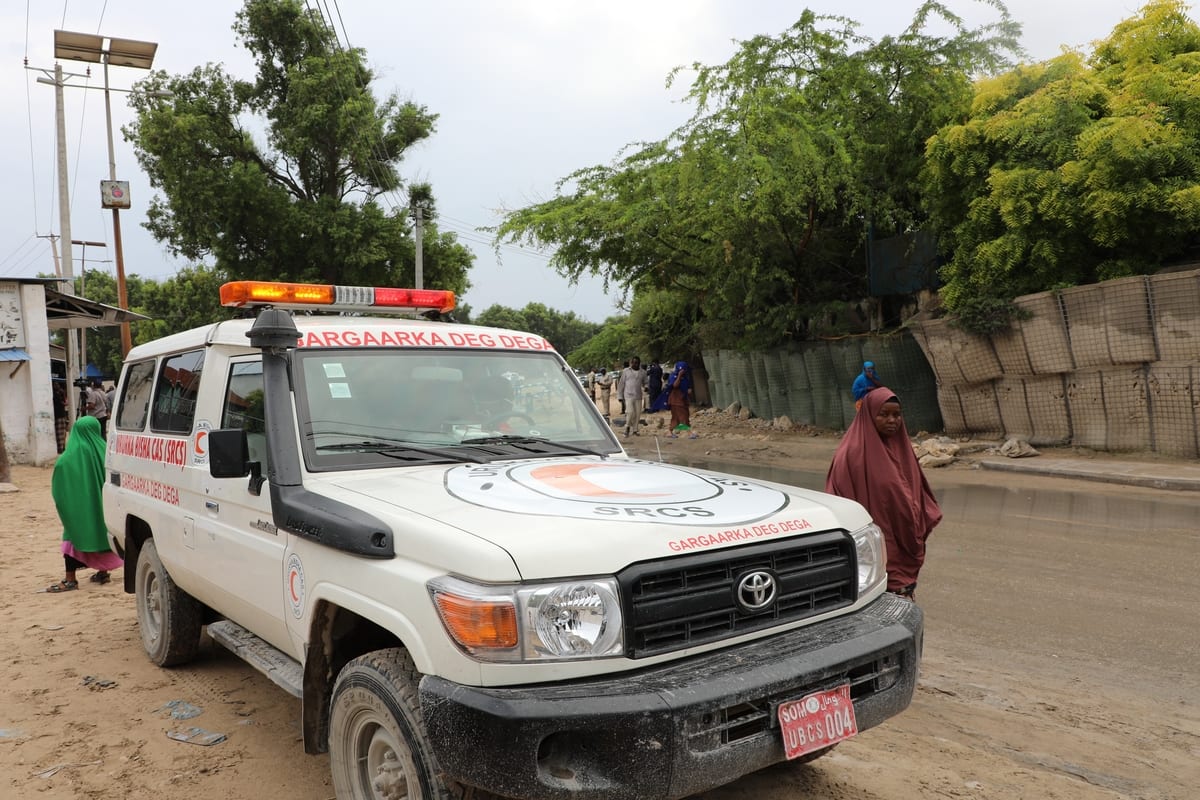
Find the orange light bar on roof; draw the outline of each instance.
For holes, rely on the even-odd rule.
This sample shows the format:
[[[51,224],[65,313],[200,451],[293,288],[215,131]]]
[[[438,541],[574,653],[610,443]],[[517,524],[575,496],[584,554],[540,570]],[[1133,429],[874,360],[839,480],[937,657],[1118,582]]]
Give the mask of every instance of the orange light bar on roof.
[[[436,310],[445,314],[456,306],[456,297],[452,291],[288,283],[284,282],[239,281],[223,284],[220,289],[220,304],[230,307],[267,306],[321,310],[362,311],[366,310],[409,309]]]

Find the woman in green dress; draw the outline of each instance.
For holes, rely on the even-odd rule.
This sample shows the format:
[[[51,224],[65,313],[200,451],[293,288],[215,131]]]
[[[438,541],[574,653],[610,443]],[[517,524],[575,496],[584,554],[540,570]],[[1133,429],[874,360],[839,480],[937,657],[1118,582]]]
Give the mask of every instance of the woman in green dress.
[[[57,459],[52,476],[52,494],[63,528],[62,551],[65,563],[65,578],[45,589],[52,594],[78,589],[76,571],[82,567],[97,570],[90,579],[97,583],[107,583],[110,579],[109,571],[123,565],[123,560],[110,550],[104,521],[101,492],[104,480],[105,446],[99,421],[90,415],[77,419],[70,432],[64,452]]]

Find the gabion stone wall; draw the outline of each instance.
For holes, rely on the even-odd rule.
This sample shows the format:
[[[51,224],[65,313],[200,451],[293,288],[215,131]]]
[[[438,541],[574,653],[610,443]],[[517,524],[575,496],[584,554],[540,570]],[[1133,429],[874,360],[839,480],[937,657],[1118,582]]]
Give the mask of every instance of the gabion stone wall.
[[[852,337],[835,340],[803,343],[794,347],[766,352],[744,352],[725,349],[702,352],[714,406],[724,408],[736,402],[763,420],[787,416],[795,423],[843,431],[855,416],[851,385],[861,370],[864,359],[874,361],[882,381],[900,397],[909,433],[942,430],[942,422],[933,372],[915,339],[909,335]]]
[[[1200,380],[1200,269],[1149,276],[1138,276],[1021,297],[1015,303],[1029,313],[1029,319],[1016,322],[1008,332],[989,338],[970,335],[938,319],[913,324],[914,333],[936,377],[937,397],[947,433],[994,437],[1021,436],[1036,445],[1070,444],[1111,451],[1154,451],[1178,457],[1196,457],[1200,452],[1200,412],[1197,385]]]

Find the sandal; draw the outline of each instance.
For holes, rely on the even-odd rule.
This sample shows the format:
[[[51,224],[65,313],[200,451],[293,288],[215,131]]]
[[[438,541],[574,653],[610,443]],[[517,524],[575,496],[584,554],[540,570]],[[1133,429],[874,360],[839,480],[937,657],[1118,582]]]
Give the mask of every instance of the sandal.
[[[99,571],[90,576],[89,581],[98,584],[106,584],[111,581],[111,577],[109,571]]]
[[[61,593],[76,590],[78,589],[78,581],[74,580],[70,581],[60,580],[60,581],[47,587],[44,591],[48,593]]]

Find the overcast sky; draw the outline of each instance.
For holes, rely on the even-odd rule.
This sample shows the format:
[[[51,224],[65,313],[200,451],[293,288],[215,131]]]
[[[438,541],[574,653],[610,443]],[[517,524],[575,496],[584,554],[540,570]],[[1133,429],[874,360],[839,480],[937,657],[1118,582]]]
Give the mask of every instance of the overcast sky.
[[[680,100],[688,81],[666,90],[665,78],[674,65],[724,62],[734,53],[734,41],[786,30],[806,7],[859,20],[863,34],[873,37],[899,32],[910,20],[918,0],[547,0],[443,0],[431,4],[396,0],[320,0],[339,20],[351,45],[365,49],[377,76],[376,96],[396,92],[440,115],[436,135],[409,154],[400,170],[405,179],[431,182],[445,229],[456,231],[478,256],[465,299],[477,313],[495,302],[519,309],[532,300],[598,322],[617,311],[617,294],[607,295],[598,280],[571,286],[548,267],[546,257],[503,246],[497,260],[488,235],[475,229],[497,223],[499,209],[520,207],[551,198],[557,180],[578,168],[610,162],[628,142],[661,139],[690,115]],[[59,234],[53,87],[35,81],[43,73],[23,66],[53,70],[53,30],[58,29],[158,42],[155,67],[178,75],[206,62],[221,62],[237,77],[252,78],[252,63],[230,30],[241,0],[181,3],[173,0],[3,0],[0,4],[4,70],[0,70],[0,94],[5,110],[0,128],[0,157],[9,187],[0,198],[0,279],[54,272],[47,234]],[[112,242],[111,213],[100,209],[99,180],[109,177],[103,92],[67,87],[65,100],[72,239]],[[1136,12],[1141,3],[1116,0],[1008,0],[1009,11],[1024,27],[1023,44],[1033,61],[1055,56],[1063,45],[1084,47]],[[141,225],[152,191],[118,129],[132,118],[122,94],[112,94],[118,180],[130,181],[133,209],[121,215],[126,273],[163,279],[187,264],[170,256]],[[974,25],[995,18],[987,4],[970,0],[944,1]],[[110,248],[87,247],[87,267],[115,272]],[[113,66],[109,85],[127,89],[144,73]],[[103,87],[102,73],[96,64],[90,78],[71,78],[68,83]],[[64,72],[84,73],[85,64],[64,61]],[[85,248],[73,249],[77,275]]]

